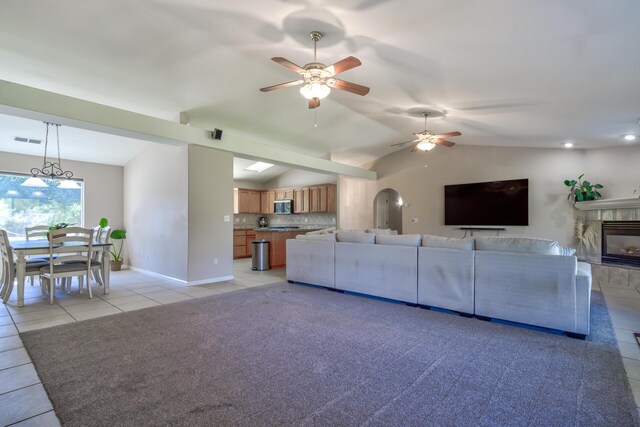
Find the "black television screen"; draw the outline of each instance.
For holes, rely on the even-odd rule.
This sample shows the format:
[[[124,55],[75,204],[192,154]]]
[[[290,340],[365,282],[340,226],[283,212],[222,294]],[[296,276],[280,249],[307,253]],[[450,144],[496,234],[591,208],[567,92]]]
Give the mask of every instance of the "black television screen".
[[[445,225],[486,226],[523,226],[528,225],[528,179],[513,180],[453,185],[445,185]]]

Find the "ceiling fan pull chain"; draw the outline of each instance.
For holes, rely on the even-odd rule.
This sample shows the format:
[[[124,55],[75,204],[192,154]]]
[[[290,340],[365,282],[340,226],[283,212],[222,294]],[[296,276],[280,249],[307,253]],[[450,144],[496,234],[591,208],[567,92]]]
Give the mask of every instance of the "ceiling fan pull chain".
[[[317,109],[314,109],[314,127],[318,128],[317,127]]]

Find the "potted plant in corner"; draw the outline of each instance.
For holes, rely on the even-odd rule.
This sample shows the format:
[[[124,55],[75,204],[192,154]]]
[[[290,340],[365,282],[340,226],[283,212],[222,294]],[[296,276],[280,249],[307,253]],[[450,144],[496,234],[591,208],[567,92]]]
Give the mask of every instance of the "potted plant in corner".
[[[577,180],[565,180],[564,183],[567,187],[571,187],[570,192],[567,198],[569,199],[573,199],[574,203],[585,201],[601,199],[602,197],[598,190],[602,189],[604,185],[598,184],[592,184],[586,180],[582,180],[585,174],[581,174]]]
[[[125,238],[126,239],[126,230],[112,230],[110,234],[110,238],[114,246],[110,252],[112,256],[113,260],[111,262],[111,271],[121,271],[123,261],[121,257]],[[102,218],[99,224],[102,229],[108,226],[108,221],[106,218]],[[116,244],[113,240],[117,240],[119,244],[116,249]]]

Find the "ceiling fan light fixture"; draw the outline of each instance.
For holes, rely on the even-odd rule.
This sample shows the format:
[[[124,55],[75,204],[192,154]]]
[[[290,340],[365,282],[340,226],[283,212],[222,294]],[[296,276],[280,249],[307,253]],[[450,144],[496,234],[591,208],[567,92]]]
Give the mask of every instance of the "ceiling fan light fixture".
[[[315,98],[322,99],[326,98],[329,94],[331,90],[328,86],[323,83],[313,82],[315,83],[308,83],[300,88],[300,93],[303,97],[307,99],[311,99]]]
[[[417,149],[423,151],[429,151],[435,148],[436,144],[433,143],[428,141],[429,140],[424,140],[420,142],[416,145],[416,147]]]
[[[624,135],[624,140],[628,142],[632,142],[636,140],[636,136],[632,134],[626,134],[628,135]]]

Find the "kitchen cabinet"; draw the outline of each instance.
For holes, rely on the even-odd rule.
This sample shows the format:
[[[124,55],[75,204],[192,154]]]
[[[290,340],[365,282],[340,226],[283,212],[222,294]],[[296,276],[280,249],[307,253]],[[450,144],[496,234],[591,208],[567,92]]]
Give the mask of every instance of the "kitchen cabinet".
[[[233,258],[235,259],[251,257],[252,255],[252,243],[256,236],[256,232],[253,230],[234,230],[233,233],[234,233],[233,238],[234,236]]]
[[[333,213],[337,211],[336,194],[336,185],[324,185],[322,186],[318,186],[310,187],[309,192],[309,197],[310,201],[309,206],[309,212]]]
[[[271,190],[261,192],[261,207],[260,214],[273,214],[274,212],[275,191]]]
[[[296,235],[303,234],[313,230],[295,230],[273,231],[268,230],[264,231],[256,231],[256,239],[269,241],[269,257],[270,267],[273,268],[284,267],[286,264],[286,239],[295,239]]]
[[[275,192],[276,195],[275,199],[277,200],[294,199],[294,190],[292,189],[276,189]]]
[[[302,189],[294,189],[294,213],[309,213],[309,205],[310,201],[309,194],[309,188],[304,188]]]
[[[256,190],[240,189],[235,188],[234,191],[234,214],[244,214],[253,213],[257,214],[261,213],[261,192]]]

